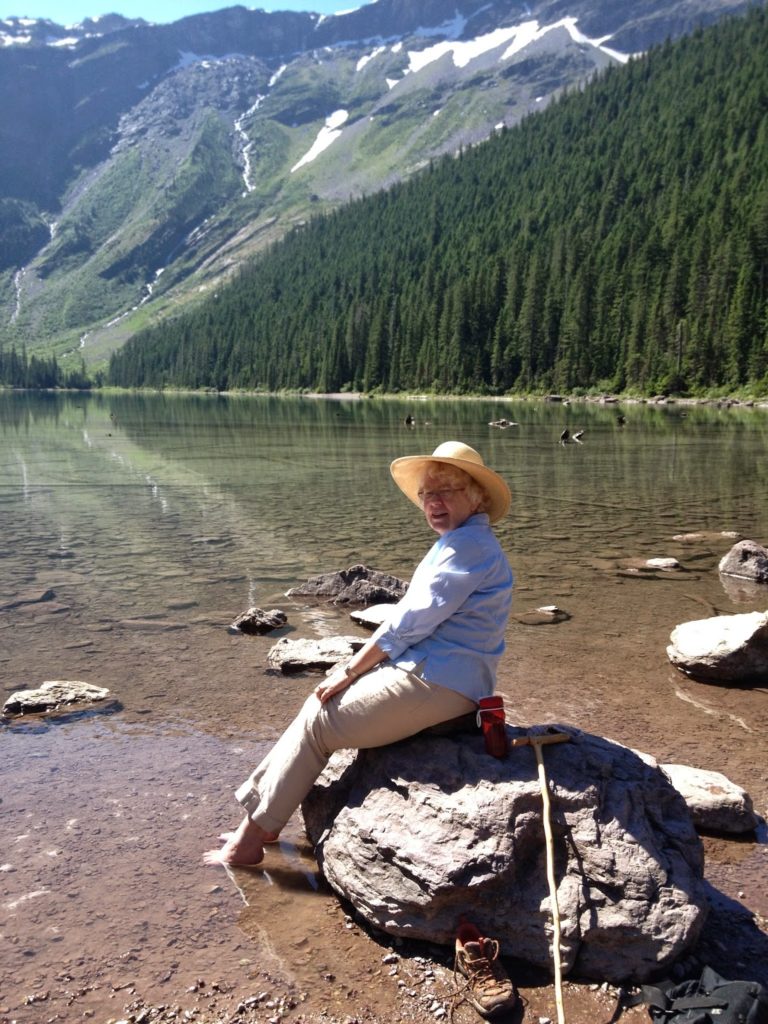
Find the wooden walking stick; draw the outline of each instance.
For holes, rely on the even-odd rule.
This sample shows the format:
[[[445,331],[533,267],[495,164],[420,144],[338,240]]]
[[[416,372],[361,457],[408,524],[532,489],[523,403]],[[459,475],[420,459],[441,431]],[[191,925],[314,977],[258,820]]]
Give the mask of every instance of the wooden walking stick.
[[[551,822],[550,799],[542,752],[542,745],[566,742],[572,738],[566,733],[551,732],[538,734],[533,733],[511,740],[512,747],[528,745],[533,746],[537,762],[539,780],[543,804],[543,823],[545,832],[547,876],[550,896],[553,925],[553,955],[556,1004],[558,1016],[558,1024],[565,1024],[565,1017],[562,993],[562,973],[560,943],[561,929],[556,885],[554,873],[554,847]]]

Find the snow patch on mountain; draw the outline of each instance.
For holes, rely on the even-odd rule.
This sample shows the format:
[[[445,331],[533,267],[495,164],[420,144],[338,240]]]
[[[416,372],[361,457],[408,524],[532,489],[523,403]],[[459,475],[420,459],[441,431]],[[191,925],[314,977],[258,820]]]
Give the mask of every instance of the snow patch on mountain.
[[[609,37],[593,41],[576,29],[577,18],[567,17],[555,23],[541,27],[537,20],[526,21],[516,26],[501,28],[469,40],[444,40],[422,50],[408,50],[409,64],[406,72],[417,73],[430,64],[448,54],[452,54],[454,65],[459,68],[465,67],[473,60],[490,51],[509,43],[499,60],[506,61],[532,43],[558,28],[565,28],[575,42],[594,46],[611,55],[614,59],[625,61],[629,59],[628,55],[609,50],[603,45]]]
[[[440,35],[449,37],[423,49],[411,49],[407,51],[408,65],[404,70],[404,75],[415,74],[450,53],[455,67],[463,68],[482,55],[507,45],[499,58],[500,62],[507,61],[527,47],[556,29],[564,28],[575,43],[595,47],[616,61],[624,63],[629,59],[629,55],[605,46],[611,37],[607,36],[592,40],[577,28],[577,17],[565,17],[549,25],[541,26],[537,20],[531,19],[514,26],[500,28],[468,40],[459,39],[467,20],[457,15],[454,20],[433,28],[420,28],[414,35],[421,36]],[[361,71],[372,61],[387,50],[387,45],[379,45],[358,60],[356,70]],[[387,86],[391,91],[403,78],[386,77]],[[398,41],[388,49],[395,55],[403,50],[403,41]]]
[[[450,38],[457,39],[462,35],[467,23],[467,19],[462,16],[457,12],[454,18],[433,27],[421,27],[415,31],[414,35],[428,37],[437,35],[446,36]]]
[[[357,63],[356,68],[357,71],[361,71],[370,61],[374,59],[382,53],[386,51],[387,47],[383,45],[375,48],[373,52],[360,58]]]
[[[313,161],[317,156],[331,145],[341,134],[341,127],[347,120],[349,115],[347,110],[340,109],[334,112],[327,118],[324,126],[320,130],[311,148],[291,169],[292,174],[301,167]]]

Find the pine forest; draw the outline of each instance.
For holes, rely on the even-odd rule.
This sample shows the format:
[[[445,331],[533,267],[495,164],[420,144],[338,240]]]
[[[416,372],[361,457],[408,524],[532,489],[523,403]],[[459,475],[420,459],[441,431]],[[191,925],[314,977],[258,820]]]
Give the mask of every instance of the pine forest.
[[[497,394],[598,389],[627,393],[703,394],[720,388],[768,393],[768,41],[768,12],[759,6],[743,18],[730,19],[618,66],[481,145],[435,162],[414,178],[298,227],[195,309],[134,336],[110,361],[109,384],[131,387],[390,392],[414,390],[444,394]]]

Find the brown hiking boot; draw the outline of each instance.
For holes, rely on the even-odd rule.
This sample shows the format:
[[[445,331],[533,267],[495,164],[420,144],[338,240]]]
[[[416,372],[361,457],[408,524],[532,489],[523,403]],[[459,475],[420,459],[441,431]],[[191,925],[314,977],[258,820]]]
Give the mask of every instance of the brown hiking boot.
[[[482,1016],[488,1018],[511,1010],[516,1006],[518,999],[517,991],[499,961],[499,942],[482,936],[474,925],[463,924],[459,927],[455,945],[456,953],[455,966],[468,980],[466,998]]]

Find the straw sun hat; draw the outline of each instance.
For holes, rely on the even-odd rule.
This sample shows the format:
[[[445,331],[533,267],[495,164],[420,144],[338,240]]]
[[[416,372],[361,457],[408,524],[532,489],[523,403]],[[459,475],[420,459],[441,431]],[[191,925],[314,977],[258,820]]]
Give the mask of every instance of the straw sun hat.
[[[391,463],[390,470],[397,485],[415,505],[420,505],[417,493],[421,485],[424,471],[431,463],[442,463],[454,466],[464,471],[483,487],[489,498],[488,516],[491,522],[495,523],[506,515],[509,510],[511,502],[511,494],[508,486],[500,476],[485,465],[482,458],[478,452],[464,443],[456,441],[447,441],[437,447],[431,456],[409,456],[398,458]]]

